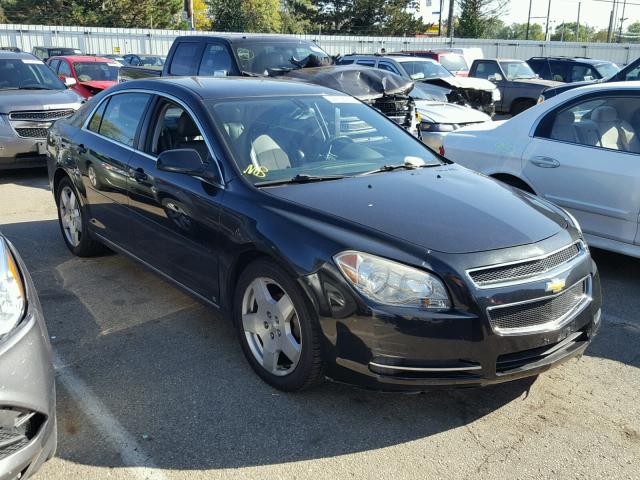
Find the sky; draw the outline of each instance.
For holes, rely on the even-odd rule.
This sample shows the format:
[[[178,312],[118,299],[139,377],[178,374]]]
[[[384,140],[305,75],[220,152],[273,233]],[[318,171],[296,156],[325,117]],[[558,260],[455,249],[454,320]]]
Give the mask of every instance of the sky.
[[[608,28],[610,13],[613,5],[612,1],[584,0],[551,0],[551,25],[562,23],[562,21],[575,22],[577,18],[578,3],[581,3],[580,22],[599,28]],[[526,23],[529,5],[529,0],[509,0],[509,12],[504,19],[506,23]],[[623,25],[628,25],[636,21],[640,21],[640,0],[627,0],[624,17],[627,18]],[[532,21],[543,25],[546,19],[548,0],[532,0],[532,17],[540,16],[546,18],[534,19]],[[617,18],[622,18],[622,0],[619,4]]]

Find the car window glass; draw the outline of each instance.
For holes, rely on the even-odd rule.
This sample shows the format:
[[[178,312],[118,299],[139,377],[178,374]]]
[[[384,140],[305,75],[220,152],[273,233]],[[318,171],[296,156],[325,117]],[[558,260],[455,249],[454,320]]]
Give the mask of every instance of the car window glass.
[[[379,61],[378,66],[378,68],[394,73],[399,74],[399,72],[395,67],[395,66],[388,62],[384,61]]]
[[[479,62],[476,69],[475,76],[479,78],[483,78],[487,79],[493,75],[500,73],[498,66],[492,62]]]
[[[232,68],[232,60],[228,49],[224,45],[216,44],[210,44],[206,46],[199,69],[199,75],[208,76],[224,76],[228,75]]]
[[[183,75],[195,75],[197,67],[199,64],[202,45],[194,42],[183,42],[177,45],[171,64],[171,74],[180,76]]]
[[[58,70],[58,75],[61,76],[70,77],[72,76],[71,71],[69,64],[65,61],[61,61],[60,66]]]
[[[151,95],[140,93],[124,93],[112,96],[104,112],[102,120],[98,131],[102,135],[109,138],[129,146],[133,146],[135,135]]]
[[[402,61],[401,64],[403,68],[412,80],[417,80],[435,78],[450,77],[454,75],[437,62],[429,60],[417,60],[415,61]]]
[[[354,60],[352,59],[343,59],[336,63],[339,65],[349,65],[354,63]]]
[[[193,149],[197,151],[204,162],[209,161],[210,157],[208,148],[201,131],[192,117],[183,107],[169,100],[164,100],[159,106],[157,110],[158,114],[154,116],[157,120],[154,126],[150,129],[151,137],[148,153],[156,156],[165,151],[176,149]],[[242,130],[237,133],[238,137],[242,132]]]
[[[469,70],[463,55],[453,54],[446,54],[444,55],[440,55],[439,60],[440,64],[448,70],[452,72],[463,71]]]
[[[551,76],[551,80],[555,81],[564,82],[568,82],[570,73],[569,72],[569,67],[566,62],[556,61],[550,61]]]
[[[53,60],[49,65],[51,69],[56,73],[60,63],[61,63],[60,60]]]
[[[546,60],[531,60],[527,62],[534,72],[542,78],[546,79],[550,79],[550,71],[548,63]]]
[[[373,67],[375,66],[375,62],[374,60],[370,60],[360,59],[362,60],[357,60],[356,64],[366,66]]]
[[[590,66],[586,65],[579,65],[572,65],[571,69],[571,73],[570,82],[590,81],[599,77],[594,70]]]
[[[100,129],[100,127],[104,113],[106,107],[109,102],[109,98],[108,100],[103,101],[101,105],[97,108],[92,117],[87,127],[91,131],[98,133]]]
[[[626,81],[636,81],[640,80],[640,65],[626,73],[625,78]]]
[[[615,150],[640,154],[640,139],[638,135],[640,127],[640,96],[611,96],[583,101],[553,113],[543,121],[548,123],[546,130],[541,131],[541,136],[554,140],[611,150]]]

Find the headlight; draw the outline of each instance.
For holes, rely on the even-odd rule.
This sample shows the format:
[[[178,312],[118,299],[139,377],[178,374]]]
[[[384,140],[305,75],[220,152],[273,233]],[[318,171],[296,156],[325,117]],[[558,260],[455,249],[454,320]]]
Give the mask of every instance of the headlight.
[[[545,101],[545,97],[542,95],[540,95],[537,100],[538,105],[539,104],[544,102]]]
[[[351,284],[362,294],[372,300],[381,304],[411,306],[429,309],[446,309],[452,306],[444,284],[435,276],[426,272],[369,254],[352,251],[347,251],[336,255],[334,259],[340,270]]]
[[[499,89],[498,88],[494,88],[496,89],[492,90],[492,100],[495,102],[497,102],[501,100],[501,94]]]
[[[422,131],[433,132],[450,132],[459,128],[456,124],[441,124],[435,123],[423,122],[420,124],[420,128]]]
[[[15,261],[7,245],[4,240],[0,239],[0,338],[8,333],[19,323],[23,316],[26,304],[25,297],[25,291],[23,283]]]
[[[564,213],[568,216],[573,227],[576,228],[582,235],[582,230],[580,225],[576,218],[566,209],[563,208]]]

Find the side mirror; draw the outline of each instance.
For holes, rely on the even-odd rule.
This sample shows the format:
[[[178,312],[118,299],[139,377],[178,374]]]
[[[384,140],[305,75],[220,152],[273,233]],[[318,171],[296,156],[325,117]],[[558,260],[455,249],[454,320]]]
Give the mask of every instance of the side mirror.
[[[228,74],[227,70],[215,70],[213,73],[213,77],[226,77]]]
[[[205,176],[206,171],[205,166],[199,153],[196,149],[175,149],[163,151],[157,158],[157,170],[194,176]]]
[[[72,77],[65,77],[64,76],[63,81],[68,88],[75,86],[77,83],[76,79]]]
[[[495,83],[496,82],[502,81],[503,79],[502,75],[498,73],[497,73],[488,77],[488,80]]]

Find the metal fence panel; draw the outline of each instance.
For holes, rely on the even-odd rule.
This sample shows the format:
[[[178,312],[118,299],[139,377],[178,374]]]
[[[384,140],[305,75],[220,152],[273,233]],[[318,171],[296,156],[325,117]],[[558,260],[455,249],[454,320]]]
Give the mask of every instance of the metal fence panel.
[[[426,50],[441,47],[480,47],[487,58],[506,57],[526,60],[533,56],[580,56],[612,61],[622,66],[640,56],[640,44],[615,44],[593,43],[524,41],[481,39],[388,37],[305,34],[297,37],[313,40],[332,55],[351,53],[371,53],[380,52],[383,48],[388,52],[406,50]],[[175,37],[182,35],[217,33],[213,32],[146,29],[103,28],[97,27],[1,24],[0,29],[0,46],[13,46],[29,52],[36,46],[58,46],[78,48],[87,53],[131,53],[166,54]]]

